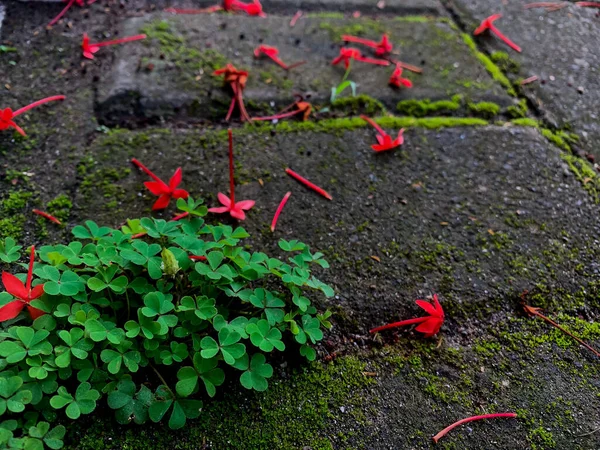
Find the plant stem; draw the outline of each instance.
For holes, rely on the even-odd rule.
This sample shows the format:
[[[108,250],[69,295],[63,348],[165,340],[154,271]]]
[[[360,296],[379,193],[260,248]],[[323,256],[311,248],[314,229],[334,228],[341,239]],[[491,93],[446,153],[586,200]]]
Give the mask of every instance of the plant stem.
[[[271,231],[274,232],[278,219],[284,207],[292,193],[291,191],[286,193],[279,205],[273,218],[271,226]]]
[[[139,34],[141,35],[137,35],[123,38],[119,39],[90,44],[90,46],[102,47],[106,46],[113,45],[130,42],[133,41],[142,40],[148,37],[144,34]]]
[[[332,200],[332,196],[327,192],[323,189],[308,180],[287,167],[286,169],[286,173],[294,178],[306,186],[315,191],[329,200]]]
[[[152,363],[149,363],[149,365],[153,370],[159,378],[167,390],[170,392],[174,400],[176,397],[176,395],[175,394],[168,385],[163,377],[154,366]]]
[[[349,42],[358,43],[369,47],[374,48],[378,47],[378,43],[374,41],[353,36],[347,35],[343,35],[342,37],[342,41]]]
[[[340,84],[346,81],[346,80],[350,73],[352,62],[352,60],[349,60],[348,66]]]
[[[491,24],[490,29],[499,39],[500,39],[510,47],[514,50],[518,52],[521,52],[521,48],[502,33],[501,33],[499,29],[492,25]]]
[[[418,317],[420,318],[415,318],[389,324],[374,328],[369,331],[371,333],[376,333],[384,330],[415,324],[423,322],[429,319],[431,317]]]
[[[26,289],[28,293],[28,297],[31,290],[31,284],[32,280],[33,268],[35,256],[35,246],[32,245],[31,250],[30,257],[30,261],[29,265],[27,278],[26,283]]]
[[[127,307],[127,321],[131,320],[130,319],[130,302],[127,290],[126,288],[125,292]]]
[[[69,2],[61,12],[48,24],[48,26],[52,26],[53,25],[61,19],[64,15],[72,6],[74,4],[75,0],[70,0]]]
[[[15,117],[31,109],[48,102],[59,100],[64,100],[66,97],[63,95],[56,95],[58,96],[53,96],[42,99],[28,105],[19,109],[18,110],[13,112],[13,117]]]
[[[475,416],[463,419],[456,422],[441,431],[433,437],[433,441],[436,443],[451,430],[465,423],[473,421],[494,418],[516,418],[518,414],[514,413],[499,413],[495,414],[490,414]]]
[[[376,129],[379,134],[383,136],[386,136],[387,134],[375,121],[368,117],[364,115],[359,116]]]
[[[61,225],[61,222],[55,217],[43,211],[37,209],[33,209],[32,212],[35,214],[45,218],[59,225]]]
[[[156,181],[157,182],[165,184],[162,180],[137,159],[136,158],[132,158],[131,162]]]
[[[235,205],[235,188],[234,171],[233,148],[233,141],[232,130],[230,127],[228,130],[229,154],[229,166],[230,188],[230,194],[231,206]]]

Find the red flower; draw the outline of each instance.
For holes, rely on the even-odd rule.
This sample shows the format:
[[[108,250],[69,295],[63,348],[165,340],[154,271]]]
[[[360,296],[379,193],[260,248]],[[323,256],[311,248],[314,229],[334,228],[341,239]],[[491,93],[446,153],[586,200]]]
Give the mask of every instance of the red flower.
[[[244,3],[238,0],[234,0],[231,4],[233,10],[240,10],[245,12],[251,16],[255,16],[266,17],[266,15],[263,11],[262,6],[259,0],[255,0],[251,3]]]
[[[261,117],[252,118],[253,121],[258,121],[277,120],[295,115],[302,114],[303,121],[308,120],[312,110],[312,106],[310,103],[300,100],[282,110],[279,114],[273,116]],[[284,112],[295,107],[296,109],[289,112]]]
[[[343,41],[348,42],[358,43],[375,49],[375,54],[378,56],[385,56],[392,52],[393,46],[389,40],[387,34],[384,34],[380,42],[377,42],[370,40],[348,35],[343,35],[342,38]]]
[[[225,213],[229,212],[232,217],[239,220],[245,220],[246,216],[244,210],[250,210],[255,204],[255,200],[246,200],[235,203],[235,184],[234,175],[233,152],[233,141],[232,130],[228,128],[229,148],[229,165],[230,187],[230,192],[231,198],[222,193],[218,193],[218,200],[224,207],[220,207],[210,208],[208,211],[212,213]]]
[[[379,134],[376,136],[378,143],[371,146],[374,151],[378,152],[390,150],[403,144],[404,140],[403,133],[405,129],[400,129],[398,133],[398,137],[394,140],[392,140],[391,136],[386,133],[378,124],[368,117],[361,115],[360,117],[367,122],[376,129]]]
[[[87,33],[84,33],[82,44],[83,56],[89,59],[94,59],[94,55],[101,47],[129,42],[134,41],[145,39],[147,36],[144,34],[137,35],[114,40],[97,43],[91,43]]]
[[[13,112],[11,108],[0,109],[0,131],[5,130],[11,127],[13,128],[23,136],[27,136],[23,129],[18,126],[12,119],[25,112],[31,109],[40,105],[52,101],[59,100],[63,100],[67,97],[61,95],[46,98],[33,103],[29,105],[19,109]]]
[[[352,59],[363,62],[371,64],[386,66],[390,64],[387,60],[376,59],[364,57],[358,49],[353,48],[349,48],[341,47],[340,50],[340,54],[332,61],[332,65],[336,65],[343,61],[346,69],[348,68]]]
[[[500,39],[508,45],[517,52],[521,52],[521,48],[498,30],[493,23],[495,21],[502,17],[502,14],[495,14],[483,20],[478,28],[474,31],[474,35],[478,35],[489,29],[493,33]]]
[[[286,168],[285,170],[287,174],[298,181],[316,192],[329,200],[332,200],[332,196],[326,191],[310,181],[289,168]]]
[[[181,198],[185,199],[188,198],[189,194],[186,190],[176,188],[182,182],[182,169],[179,167],[169,181],[168,185],[145,166],[135,158],[130,161],[155,180],[155,181],[144,182],[144,185],[149,189],[151,193],[159,197],[153,205],[152,210],[166,209],[169,203],[172,198],[177,199]]]
[[[232,100],[225,120],[229,121],[236,103],[240,111],[241,119],[249,121],[251,120],[244,106],[242,94],[244,88],[245,88],[248,77],[248,71],[238,71],[232,64],[228,63],[226,66],[215,71],[213,75],[218,76],[223,75],[225,83],[226,83],[231,87],[233,94]]]
[[[412,82],[408,79],[402,77],[403,70],[401,64],[396,64],[395,69],[390,77],[389,84],[398,88],[402,86],[409,88],[413,86]]]
[[[53,25],[60,20],[69,9],[76,3],[78,6],[83,7],[84,5],[84,0],[64,0],[62,1],[67,2],[67,4],[63,10],[48,24],[48,26],[52,26]],[[89,0],[87,5],[90,5],[96,1],[97,0]]]
[[[381,326],[370,330],[370,333],[376,333],[388,329],[409,325],[420,323],[420,325],[414,329],[419,332],[424,333],[425,337],[431,337],[438,333],[444,321],[444,312],[441,305],[438,300],[437,294],[433,294],[433,304],[423,300],[416,300],[417,305],[426,311],[429,315],[429,316],[410,319]]]
[[[32,245],[31,250],[29,268],[25,286],[16,276],[6,272],[2,272],[2,282],[7,292],[17,298],[0,308],[0,322],[15,318],[22,310],[26,306],[33,320],[45,314],[42,310],[29,306],[30,302],[42,296],[44,292],[43,289],[43,284],[38,284],[32,290],[31,286],[35,253],[35,247]]]
[[[264,45],[259,45],[254,51],[254,55],[257,59],[263,54],[270,58],[277,64],[285,70],[289,70],[303,64],[307,61],[303,61],[295,63],[290,66],[286,65],[278,56],[280,51],[275,47]]]

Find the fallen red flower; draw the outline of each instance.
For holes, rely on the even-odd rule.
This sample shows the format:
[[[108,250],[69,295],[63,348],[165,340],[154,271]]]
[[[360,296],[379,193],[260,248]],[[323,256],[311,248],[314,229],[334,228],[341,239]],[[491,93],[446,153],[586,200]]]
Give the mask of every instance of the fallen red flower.
[[[254,57],[259,58],[262,54],[268,57],[285,70],[289,70],[293,68],[302,65],[307,61],[303,61],[295,63],[290,66],[286,65],[278,56],[280,51],[275,47],[265,45],[261,45],[254,50]]]
[[[489,29],[493,33],[501,40],[504,42],[517,52],[521,52],[521,48],[498,30],[493,23],[495,21],[501,18],[503,14],[495,14],[483,20],[478,28],[474,31],[474,35],[478,35]]]
[[[281,201],[276,211],[272,221],[271,227],[271,231],[274,232],[278,219],[284,207],[292,193],[291,191],[287,192]]]
[[[82,43],[83,57],[90,59],[94,59],[94,55],[101,47],[120,44],[140,40],[145,39],[147,36],[143,34],[122,38],[114,40],[97,43],[91,43],[87,33],[84,33]]]
[[[228,128],[229,152],[229,166],[230,188],[230,197],[229,197],[222,193],[218,192],[218,200],[224,207],[219,207],[211,208],[207,211],[214,213],[225,213],[229,212],[232,217],[239,220],[245,220],[246,216],[244,211],[249,210],[255,205],[255,200],[245,200],[235,203],[235,186],[234,173],[233,150],[233,141],[232,130]]]
[[[291,26],[289,27],[293,27],[295,26],[297,22],[303,14],[304,13],[300,10],[298,10],[292,18],[289,25]]]
[[[380,42],[378,42],[349,35],[343,35],[342,38],[343,41],[361,44],[369,47],[375,49],[375,54],[378,56],[384,56],[389,54],[392,52],[393,46],[389,40],[387,34],[384,34]]]
[[[371,329],[369,333],[376,333],[384,330],[420,323],[420,325],[414,329],[419,332],[424,333],[425,337],[431,337],[438,333],[444,321],[444,312],[441,305],[438,300],[437,294],[433,294],[433,304],[423,300],[416,300],[417,305],[426,311],[430,315],[428,316],[411,319],[406,320],[389,324]]]
[[[576,2],[576,5],[580,7],[591,7],[600,8],[600,2],[594,2],[578,1],[580,2]]]
[[[33,209],[32,212],[35,214],[45,218],[59,225],[61,225],[61,222],[55,217],[43,211],[37,209]]]
[[[57,96],[51,96],[35,102],[29,105],[19,109],[13,112],[11,108],[0,109],[0,131],[8,129],[10,127],[12,127],[23,136],[27,136],[23,129],[18,126],[13,120],[17,116],[31,109],[43,104],[51,101],[62,100],[66,98],[64,95],[59,95]]]
[[[26,306],[33,320],[45,314],[45,312],[29,305],[30,302],[42,296],[44,292],[43,289],[43,284],[38,284],[33,288],[31,287],[32,281],[34,258],[35,260],[35,247],[31,246],[30,260],[26,284],[21,281],[15,276],[7,272],[2,272],[2,282],[7,292],[17,299],[10,302],[0,308],[0,322],[15,318],[22,310]]]
[[[390,65],[390,62],[386,60],[364,57],[358,49],[342,47],[340,50],[340,54],[332,61],[332,65],[336,65],[343,61],[346,69],[348,68],[352,59],[370,64],[386,66]]]
[[[82,7],[84,6],[84,0],[64,0],[62,1],[67,2],[67,4],[63,10],[47,25],[51,26],[58,22],[75,3],[79,6]],[[90,5],[96,1],[97,0],[89,0],[87,5]]]
[[[460,420],[454,423],[438,433],[432,438],[435,444],[436,443],[451,430],[465,423],[473,421],[486,419],[497,418],[516,418],[518,414],[514,413],[497,413],[495,414],[490,414],[474,416]]]
[[[152,210],[166,209],[171,199],[188,198],[189,194],[186,190],[176,188],[182,182],[182,171],[181,167],[177,168],[174,174],[171,178],[168,185],[139,161],[134,158],[130,161],[156,181],[143,182],[144,184],[149,190],[153,194],[159,197],[153,205]]]
[[[245,88],[249,72],[237,70],[232,64],[228,63],[226,66],[215,71],[212,75],[219,76],[224,75],[224,82],[229,85],[233,93],[232,100],[225,120],[228,122],[236,104],[237,104],[242,121],[250,121],[251,120],[244,106],[242,93],[244,88]]]
[[[423,69],[418,67],[401,61],[390,59],[389,60],[390,62],[395,65],[412,72],[419,73],[419,74],[423,72]]]
[[[326,191],[308,180],[289,168],[286,168],[285,170],[287,174],[294,178],[301,183],[318,193],[329,200],[332,200],[332,196]]]
[[[401,86],[408,88],[412,88],[413,84],[409,79],[402,77],[403,70],[400,64],[396,64],[396,66],[389,80],[389,84],[398,88],[403,87]]]
[[[240,10],[245,12],[251,16],[255,16],[266,17],[266,15],[263,11],[262,6],[259,0],[255,0],[251,3],[244,3],[238,0],[234,0],[231,4],[234,11],[238,11]]]
[[[308,120],[312,111],[312,105],[309,103],[301,100],[294,103],[286,108],[276,115],[272,116],[251,118],[253,121],[257,121],[278,120],[284,118],[290,117],[294,115],[302,114],[303,121]],[[296,108],[295,110],[288,112],[284,112],[291,108]]]
[[[379,143],[371,146],[374,151],[378,152],[390,150],[403,144],[404,143],[404,139],[403,135],[404,129],[400,129],[398,133],[398,137],[394,140],[392,140],[391,136],[386,133],[377,123],[367,116],[361,115],[360,117],[367,122],[377,130],[378,134],[376,137]]]

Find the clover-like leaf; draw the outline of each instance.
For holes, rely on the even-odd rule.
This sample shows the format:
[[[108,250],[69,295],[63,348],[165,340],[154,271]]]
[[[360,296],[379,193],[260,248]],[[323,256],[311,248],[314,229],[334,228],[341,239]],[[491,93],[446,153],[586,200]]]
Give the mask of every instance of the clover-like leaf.
[[[98,391],[91,388],[91,385],[87,381],[79,385],[75,393],[75,396],[71,395],[63,385],[58,388],[58,393],[50,399],[50,405],[56,409],[63,409],[66,405],[66,415],[73,420],[77,419],[83,414],[89,414],[95,409],[97,400],[99,399],[100,395]]]
[[[268,383],[267,378],[270,378],[273,374],[273,369],[271,365],[266,363],[266,358],[262,353],[253,354],[248,370],[243,373],[240,378],[241,384],[247,389],[254,389],[258,391],[265,391],[268,387]]]
[[[141,385],[139,390],[136,394],[136,385],[128,376],[119,381],[115,390],[108,395],[107,401],[110,408],[116,410],[115,415],[116,420],[121,424],[127,424],[132,421],[137,424],[141,424],[145,423],[148,417],[148,410],[154,399],[154,395],[150,389],[144,385]]]
[[[254,323],[250,323],[246,328],[247,333],[250,335],[250,339],[252,343],[263,351],[270,352],[275,348],[281,351],[285,350],[285,344],[281,341],[282,335],[280,331],[276,328],[271,328],[267,320],[262,319]]]
[[[224,327],[219,331],[218,336],[219,342],[215,341],[212,337],[207,336],[202,339],[200,343],[202,349],[201,354],[203,358],[209,359],[214,357],[220,352],[225,362],[230,365],[234,364],[236,359],[240,358],[246,351],[245,345],[239,342],[241,336],[238,332],[234,331],[227,327]]]

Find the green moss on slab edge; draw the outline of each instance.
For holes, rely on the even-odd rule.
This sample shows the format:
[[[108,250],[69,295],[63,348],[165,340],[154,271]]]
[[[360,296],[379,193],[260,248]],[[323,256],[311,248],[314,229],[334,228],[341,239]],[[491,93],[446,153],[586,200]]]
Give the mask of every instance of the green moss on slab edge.
[[[518,126],[531,127],[538,128],[541,126],[539,122],[537,120],[529,118],[521,118],[517,119],[514,119],[509,122],[511,123]]]
[[[420,100],[413,99],[401,101],[396,105],[396,109],[399,113],[414,117],[424,117],[439,114],[448,114],[461,108],[462,97],[459,95],[455,95],[449,100],[432,101],[428,99]]]
[[[491,102],[485,102],[473,103],[469,102],[467,105],[469,109],[474,115],[488,119],[491,119],[495,116],[499,114],[500,110],[500,106],[495,103]]]
[[[385,108],[379,100],[364,94],[356,96],[344,97],[336,99],[331,105],[331,110],[343,110],[344,112],[356,114],[361,113],[369,115],[380,114],[385,112]]]
[[[574,155],[568,153],[564,153],[560,156],[568,165],[571,171],[593,198],[596,204],[600,202],[600,180],[597,173],[591,164],[587,161]]]

